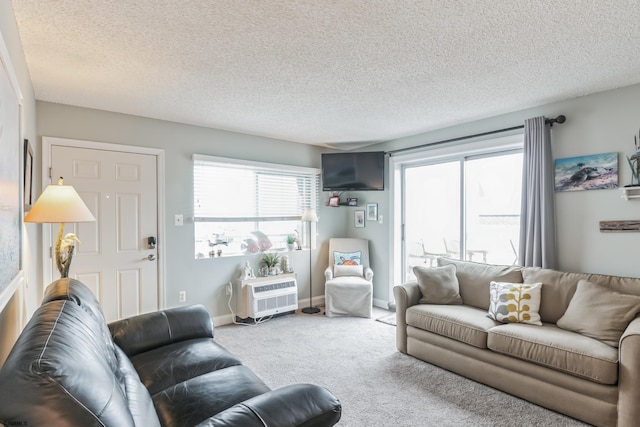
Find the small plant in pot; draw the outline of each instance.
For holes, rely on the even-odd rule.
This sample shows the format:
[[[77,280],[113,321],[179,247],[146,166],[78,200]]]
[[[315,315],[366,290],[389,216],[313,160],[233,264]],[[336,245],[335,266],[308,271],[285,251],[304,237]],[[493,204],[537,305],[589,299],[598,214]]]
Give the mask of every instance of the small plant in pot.
[[[287,250],[291,251],[295,249],[296,237],[296,235],[294,234],[289,234],[286,237]]]
[[[269,275],[273,275],[277,274],[276,268],[278,265],[280,257],[277,253],[273,252],[263,252],[261,257],[261,261],[264,266],[268,268]]]

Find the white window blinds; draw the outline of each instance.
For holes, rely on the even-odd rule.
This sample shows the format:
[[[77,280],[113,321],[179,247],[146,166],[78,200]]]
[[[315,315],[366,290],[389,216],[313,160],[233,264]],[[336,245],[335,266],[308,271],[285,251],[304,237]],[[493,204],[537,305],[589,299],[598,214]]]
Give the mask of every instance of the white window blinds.
[[[246,161],[199,155],[194,155],[194,218],[196,222],[254,221],[277,221],[298,220],[306,208],[311,207],[318,208],[319,181],[320,174],[318,169]]]

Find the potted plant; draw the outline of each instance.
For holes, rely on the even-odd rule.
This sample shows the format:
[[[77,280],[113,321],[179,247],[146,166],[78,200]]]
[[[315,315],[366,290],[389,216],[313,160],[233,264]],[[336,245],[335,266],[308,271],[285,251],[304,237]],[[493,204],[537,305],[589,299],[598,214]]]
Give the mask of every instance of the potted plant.
[[[296,235],[294,234],[289,234],[286,237],[287,250],[291,251],[295,249],[296,237]]]
[[[268,268],[269,275],[273,275],[277,274],[276,268],[279,262],[280,257],[277,253],[273,252],[263,252],[261,257],[261,261],[264,266]]]

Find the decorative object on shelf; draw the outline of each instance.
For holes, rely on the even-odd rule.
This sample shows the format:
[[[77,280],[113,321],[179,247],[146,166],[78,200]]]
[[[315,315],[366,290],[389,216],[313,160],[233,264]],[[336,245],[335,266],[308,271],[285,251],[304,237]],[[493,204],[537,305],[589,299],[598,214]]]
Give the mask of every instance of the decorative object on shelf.
[[[338,196],[331,196],[329,200],[329,206],[335,207],[339,206],[340,201],[340,197]]]
[[[281,258],[281,268],[284,273],[291,273],[294,271],[293,270],[290,263],[289,258],[287,255],[283,255]]]
[[[640,147],[638,139],[640,136],[640,128],[638,136],[634,135],[634,141],[635,153],[630,156],[626,156],[629,165],[632,173],[632,181],[630,186],[640,186]]]
[[[636,199],[640,199],[640,186],[625,186],[620,189],[623,193],[621,197],[626,200]]]
[[[611,152],[599,154],[569,158],[555,159],[555,192],[603,189],[612,189],[618,187],[618,152]]]
[[[244,267],[243,268],[240,273],[240,279],[243,280],[251,279],[255,278],[255,276],[253,270],[250,265],[249,261],[245,261]]]
[[[347,198],[347,202],[348,206],[357,206],[358,203],[358,199],[356,198]]]
[[[318,222],[318,218],[315,209],[311,208],[307,208],[301,218],[301,222],[309,222],[309,231],[308,235],[309,247],[309,306],[302,309],[302,312],[306,314],[312,314],[319,313],[320,309],[312,306],[312,271],[311,236],[311,222]],[[335,198],[339,200],[339,196]]]
[[[288,234],[286,238],[286,242],[287,248],[290,252],[291,251],[295,249],[296,239],[296,234]]]
[[[367,215],[366,219],[369,221],[377,221],[378,217],[378,207],[377,203],[370,203],[368,204],[367,205],[367,210],[366,208]]]
[[[363,210],[356,210],[354,213],[354,224],[355,228],[364,228],[365,226],[365,211]]]
[[[301,241],[299,233],[297,229],[295,231],[295,240],[296,250],[300,250],[302,249],[301,245]]]
[[[243,240],[242,247],[243,250],[248,253],[255,253],[262,252],[266,251],[272,247],[272,243],[267,235],[260,231],[253,231],[250,233],[255,235],[257,239],[249,238]]]
[[[277,253],[273,252],[263,252],[261,257],[261,261],[268,270],[268,275],[274,275],[278,274],[278,264],[280,261],[280,257]]]
[[[75,241],[79,242],[75,234],[70,233],[63,237],[64,223],[87,222],[95,221],[95,218],[72,186],[62,184],[64,178],[60,177],[57,185],[49,185],[35,202],[30,211],[24,219],[25,222],[40,223],[60,223],[55,249],[55,262],[62,278],[69,277],[69,270],[75,247]]]
[[[622,221],[600,221],[600,232],[640,232],[640,220],[626,220]]]

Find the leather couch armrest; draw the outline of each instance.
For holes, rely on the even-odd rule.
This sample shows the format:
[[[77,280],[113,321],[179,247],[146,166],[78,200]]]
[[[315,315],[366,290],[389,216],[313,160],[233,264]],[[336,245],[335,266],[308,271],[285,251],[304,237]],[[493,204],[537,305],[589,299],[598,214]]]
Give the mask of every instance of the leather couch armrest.
[[[622,336],[619,343],[619,369],[618,426],[636,425],[639,418],[640,420],[640,405],[637,404],[640,400],[640,317],[636,317],[628,326]]]
[[[214,338],[214,328],[212,320],[207,310],[201,305],[191,305],[193,306],[180,307],[144,314],[113,322],[108,325],[114,342],[130,357],[143,352],[176,342],[198,338]]]
[[[407,353],[407,337],[406,310],[412,306],[418,304],[421,294],[416,280],[402,284],[394,286],[393,290],[396,307],[396,345],[398,350],[404,353]]]
[[[257,427],[279,427],[284,426],[327,427],[335,425],[341,417],[341,403],[331,392],[320,386],[309,384],[295,384],[261,394],[238,404],[221,412],[199,424],[198,427],[230,426]]]
[[[328,281],[333,279],[333,271],[331,266],[330,266],[326,268],[324,273],[325,277],[325,280]]]

